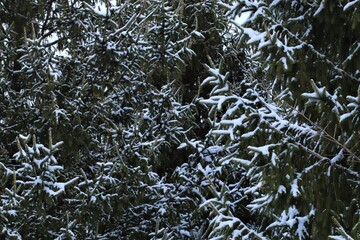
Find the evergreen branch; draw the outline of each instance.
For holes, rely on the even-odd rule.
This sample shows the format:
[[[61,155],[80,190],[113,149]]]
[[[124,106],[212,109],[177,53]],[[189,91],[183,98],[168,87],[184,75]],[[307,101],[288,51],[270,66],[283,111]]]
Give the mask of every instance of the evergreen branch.
[[[357,82],[359,82],[359,80],[351,74],[339,67],[333,62],[323,54],[316,50],[313,45],[303,41],[295,35],[289,30],[285,27],[279,23],[274,22],[274,23],[279,25],[282,26],[283,30],[285,30],[289,35],[291,37],[297,41],[298,41],[300,45],[308,47],[311,51],[314,54],[320,59],[324,61],[334,69],[338,72],[345,76],[346,76],[353,80]]]
[[[320,59],[322,60],[335,70],[340,73],[344,76],[346,76],[353,80],[357,82],[359,82],[359,80],[351,74],[346,71],[338,66],[333,62],[324,54],[321,53],[317,50],[315,48],[312,44],[305,42],[298,37],[294,34],[287,28],[281,23],[278,22],[274,19],[278,19],[276,17],[272,15],[272,12],[268,9],[267,13],[269,14],[268,20],[276,26],[281,26],[281,29],[287,32],[289,36],[298,42],[300,46],[305,46],[314,54]],[[255,12],[258,8],[259,6],[252,5],[251,7],[255,7],[252,9],[246,9],[246,11],[248,11]],[[268,37],[271,38],[269,31],[266,25],[264,25],[264,27]],[[242,27],[237,24],[234,24],[242,31],[243,31]],[[246,12],[243,9],[242,12]],[[265,6],[261,6],[262,8]]]
[[[360,157],[356,155],[353,151],[346,146],[346,144],[342,143],[337,140],[324,129],[314,122],[302,112],[284,100],[280,98],[277,94],[270,91],[261,80],[256,79],[250,70],[247,69],[239,58],[237,56],[237,58],[242,69],[248,76],[251,80],[259,84],[260,87],[275,101],[276,101],[279,106],[284,106],[290,109],[294,112],[303,117],[310,125],[314,127],[313,129],[320,133],[324,134],[324,137],[335,144],[336,145],[343,149],[348,154],[353,157],[359,162],[360,162]],[[310,150],[311,151],[307,151],[316,157],[321,159],[324,158],[320,155]]]

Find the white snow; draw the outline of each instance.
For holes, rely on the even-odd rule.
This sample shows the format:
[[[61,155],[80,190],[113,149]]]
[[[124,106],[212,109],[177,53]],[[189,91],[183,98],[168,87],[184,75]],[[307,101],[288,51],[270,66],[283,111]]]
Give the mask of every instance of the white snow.
[[[8,210],[7,213],[12,216],[17,216],[17,211],[15,210]]]
[[[275,152],[272,152],[271,157],[271,162],[273,166],[276,166],[277,160],[278,162],[278,157]]]
[[[306,229],[305,224],[309,222],[309,220],[308,216],[304,216],[306,217],[297,217],[298,226],[296,232],[295,232],[297,236],[298,236],[300,240],[304,238],[308,233]]]
[[[335,235],[331,235],[330,234],[329,239],[336,240],[351,240],[348,238],[346,238],[340,235],[336,236]]]
[[[48,169],[50,172],[55,172],[56,171],[63,170],[63,167],[61,166],[49,166]]]
[[[330,160],[331,164],[333,164],[342,160],[343,158],[344,160],[344,149],[341,149],[337,155],[335,156]]]
[[[314,14],[314,16],[317,16],[324,8],[324,1],[322,1],[321,0],[320,5]]]
[[[345,11],[352,7],[353,6],[357,3],[359,2],[359,0],[356,0],[349,2],[344,6],[343,10]]]
[[[298,216],[300,213],[294,204],[293,206],[290,206],[288,210],[284,210],[278,218],[278,220],[277,220],[268,226],[267,229],[280,226],[287,226],[291,228],[296,227],[296,231],[295,232],[298,238],[302,239],[309,234],[308,233],[305,226],[306,223],[309,223],[309,218],[315,214],[315,210],[312,208],[308,214],[304,216]]]
[[[252,201],[252,203],[247,205],[252,211],[263,208],[265,206],[269,204],[273,201],[273,197],[269,195],[265,195],[265,196],[260,197]],[[247,190],[246,193],[248,192]]]
[[[282,193],[286,193],[286,189],[285,186],[281,185],[278,187],[278,191],[277,192],[281,194]]]
[[[298,185],[298,179],[294,179],[290,185],[291,187],[290,193],[291,193],[293,197],[297,197],[301,194],[300,193]]]
[[[350,118],[356,113],[357,109],[356,108],[354,109],[350,112],[345,113],[340,116],[340,122],[342,122],[347,119]]]
[[[110,16],[110,12],[105,3],[104,2],[96,1],[95,4],[95,6],[91,6],[91,5],[85,2],[82,3],[85,5],[96,14],[103,17]]]
[[[270,152],[269,150],[272,148],[276,147],[279,144],[268,144],[268,145],[257,147],[252,146],[248,146],[248,149],[254,152],[260,153],[264,156],[269,156]]]
[[[251,161],[243,159],[237,158],[232,158],[231,160],[235,162],[237,162],[245,166],[249,166],[251,163]]]
[[[236,16],[233,22],[234,23],[238,26],[242,26],[245,22],[246,24],[246,22],[249,17],[251,13],[249,12],[245,12],[243,13],[239,16]]]
[[[265,32],[261,32],[263,33],[254,30],[250,28],[243,28],[244,34],[248,35],[249,39],[250,38],[247,43],[250,44],[259,41],[262,43],[265,42],[265,38],[266,34]]]

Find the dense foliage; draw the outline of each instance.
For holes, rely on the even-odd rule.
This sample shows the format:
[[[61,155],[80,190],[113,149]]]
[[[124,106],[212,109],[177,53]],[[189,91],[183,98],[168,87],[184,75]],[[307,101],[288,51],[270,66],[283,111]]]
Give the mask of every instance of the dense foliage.
[[[359,194],[360,89],[360,5],[360,1],[252,0],[126,0],[3,0],[0,4],[0,238],[13,239],[360,239]]]

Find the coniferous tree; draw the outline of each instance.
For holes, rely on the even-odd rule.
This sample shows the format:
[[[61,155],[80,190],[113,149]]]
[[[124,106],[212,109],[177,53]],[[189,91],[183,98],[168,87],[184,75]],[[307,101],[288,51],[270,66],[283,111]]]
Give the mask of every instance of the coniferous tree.
[[[1,237],[18,239],[25,238],[74,239],[82,238],[125,239],[264,239],[359,238],[358,200],[359,196],[358,173],[358,117],[359,94],[358,1],[230,1],[225,0],[177,1],[138,0],[124,1],[95,0],[47,1],[5,1],[0,2],[0,221]],[[230,17],[251,13],[244,24],[230,23]]]
[[[163,234],[156,230],[156,222],[167,223],[167,228],[174,230],[171,234],[178,237],[190,236],[198,231],[200,219],[193,223],[198,203],[186,195],[191,188],[181,189],[181,182],[172,183],[169,177],[174,169],[187,160],[188,149],[176,149],[185,138],[185,134],[195,136],[192,129],[194,117],[192,99],[197,94],[198,72],[205,72],[202,65],[207,54],[216,56],[216,52],[206,49],[216,43],[216,49],[221,49],[217,8],[213,11],[214,1],[193,2],[147,1],[45,1],[41,2],[28,0],[22,6],[19,1],[2,2],[3,19],[1,39],[1,107],[2,114],[0,119],[3,169],[1,187],[7,189],[16,188],[16,182],[9,181],[12,175],[11,168],[16,147],[15,136],[21,133],[36,134],[41,142],[46,142],[47,130],[52,127],[54,141],[63,141],[62,150],[58,154],[58,162],[64,166],[63,180],[78,179],[78,183],[71,190],[64,193],[59,201],[53,201],[52,207],[59,215],[39,232],[32,233],[34,238],[48,233],[50,238],[148,238],[150,233]],[[17,234],[18,238],[30,236],[27,229],[15,229],[27,221],[24,207],[20,205],[14,229],[3,227],[3,234]],[[39,199],[39,212],[33,213],[34,219],[47,210]],[[207,20],[216,23],[209,31],[204,24]],[[38,194],[46,195],[45,188],[38,188]],[[156,217],[160,212],[163,217],[162,221]],[[2,207],[11,200],[0,203]],[[8,217],[13,213],[10,208]]]
[[[59,164],[54,156],[64,142],[52,143],[51,131],[49,131],[49,146],[46,147],[42,144],[37,143],[35,135],[24,136],[20,135],[16,140],[19,151],[14,155],[15,163],[1,163],[0,167],[4,178],[11,178],[11,188],[5,187],[4,193],[1,197],[2,205],[2,218],[1,232],[5,238],[12,237],[21,238],[21,236],[26,236],[32,238],[39,236],[50,238],[55,237],[61,226],[65,216],[63,213],[64,209],[59,204],[62,200],[62,196],[70,187],[75,185],[79,178],[68,179],[66,182],[61,182],[61,177],[60,171],[64,169]],[[47,225],[47,227],[42,226]]]
[[[357,180],[358,155],[356,145],[358,136],[356,124],[358,120],[353,110],[357,105],[357,53],[358,36],[352,33],[357,27],[356,13],[358,9],[357,1],[239,1],[237,7],[227,6],[231,14],[236,12],[251,13],[244,25],[238,25],[241,33],[239,46],[251,59],[241,66],[246,74],[244,80],[230,96],[222,93],[223,83],[215,78],[208,81],[216,86],[212,92],[216,95],[202,101],[211,107],[215,130],[211,132],[216,138],[216,144],[223,144],[234,155],[228,159],[244,166],[246,175],[250,182],[242,189],[253,200],[247,207],[255,214],[252,219],[262,219],[254,222],[254,226],[270,238],[283,239],[325,238],[340,235],[347,239],[358,238],[357,198],[359,194]],[[219,117],[217,111],[222,111]]]

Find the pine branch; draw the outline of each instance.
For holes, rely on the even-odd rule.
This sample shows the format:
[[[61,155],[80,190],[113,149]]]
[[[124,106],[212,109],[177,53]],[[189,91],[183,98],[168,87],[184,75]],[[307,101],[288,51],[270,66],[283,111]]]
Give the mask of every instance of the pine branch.
[[[271,92],[268,88],[266,88],[264,83],[262,81],[255,78],[251,71],[246,68],[241,61],[237,56],[240,66],[243,70],[248,76],[251,80],[259,84],[260,87],[280,106],[284,106],[289,109],[301,116],[312,126],[313,126],[314,131],[315,130],[320,133],[318,135],[323,134],[325,138],[341,148],[348,154],[354,158],[359,162],[360,162],[360,157],[356,155],[353,151],[346,146],[346,144],[339,142],[341,141],[336,140],[336,138],[329,134],[326,130],[315,123],[308,117],[302,112],[282,99],[275,93]],[[320,155],[310,150],[306,151],[310,153],[320,159],[324,158]]]

